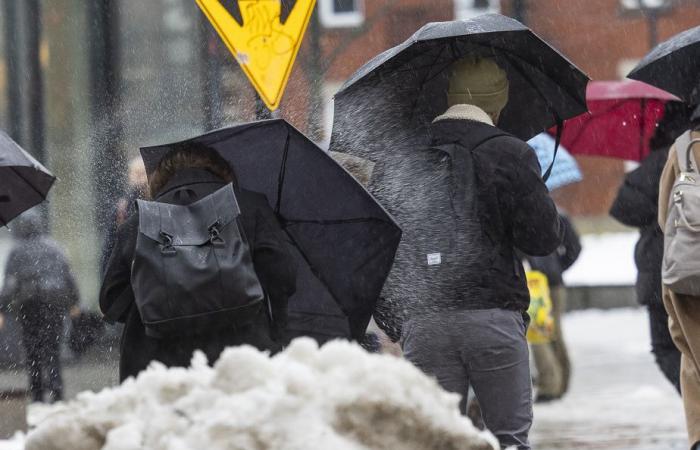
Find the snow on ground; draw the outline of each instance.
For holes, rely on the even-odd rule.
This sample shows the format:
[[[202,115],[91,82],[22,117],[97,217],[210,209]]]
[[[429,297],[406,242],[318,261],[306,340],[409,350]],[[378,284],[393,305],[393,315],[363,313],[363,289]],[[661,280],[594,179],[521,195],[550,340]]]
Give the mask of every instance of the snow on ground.
[[[127,380],[122,386],[97,393],[85,392],[70,402],[34,410],[28,420],[37,427],[27,435],[26,450],[76,449],[133,450],[146,448],[156,450],[217,449],[238,450],[258,449],[411,450],[437,449],[486,450],[495,448],[493,437],[479,432],[457,410],[458,397],[440,390],[436,383],[404,360],[391,356],[369,355],[358,346],[344,342],[333,342],[319,349],[312,340],[303,339],[294,341],[285,352],[272,358],[249,347],[228,348],[212,369],[200,354],[196,355],[191,369],[171,369],[155,364],[136,379]]]
[[[634,247],[640,235],[636,232],[626,232],[624,233],[607,233],[595,235],[591,234],[581,236],[582,251],[577,261],[564,275],[564,281],[569,286],[631,286],[635,284],[637,272],[634,262]]]
[[[23,433],[19,432],[11,439],[7,440],[0,440],[0,450],[24,450],[24,437]]]
[[[536,405],[534,426],[532,436],[534,447],[540,450],[597,449],[636,450],[682,450],[687,448],[684,417],[680,398],[658,369],[651,353],[646,309],[619,309],[606,311],[590,310],[566,314],[563,329],[569,349],[573,367],[573,378],[570,392],[562,401]]]

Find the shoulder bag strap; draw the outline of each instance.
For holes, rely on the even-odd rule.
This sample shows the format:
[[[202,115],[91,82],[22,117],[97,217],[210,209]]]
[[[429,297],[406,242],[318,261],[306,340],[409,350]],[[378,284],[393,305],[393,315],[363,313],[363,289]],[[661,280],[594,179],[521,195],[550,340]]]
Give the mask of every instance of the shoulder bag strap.
[[[680,172],[687,172],[690,160],[688,159],[689,153],[689,148],[691,141],[691,131],[689,130],[680,135],[675,141],[674,146],[678,163],[678,167]]]

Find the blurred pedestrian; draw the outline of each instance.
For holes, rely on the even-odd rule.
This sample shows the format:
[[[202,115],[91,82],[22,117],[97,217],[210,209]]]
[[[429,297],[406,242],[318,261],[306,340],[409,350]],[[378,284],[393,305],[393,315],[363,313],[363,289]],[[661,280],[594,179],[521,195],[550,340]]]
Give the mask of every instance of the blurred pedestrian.
[[[13,315],[20,324],[22,331],[22,339],[26,355],[26,365],[29,375],[29,389],[34,402],[54,402],[63,399],[64,393],[60,360],[60,348],[64,322],[69,313],[74,313],[78,310],[79,296],[77,285],[64,252],[57,242],[47,235],[42,214],[36,207],[24,213],[10,224],[15,242],[7,261],[3,288],[0,297],[1,310]]]
[[[105,238],[103,244],[101,255],[101,271],[103,274],[114,244],[118,227],[122,224],[135,212],[137,199],[148,197],[148,181],[145,167],[141,157],[135,157],[129,161],[128,167],[127,186],[125,194],[117,199],[105,228]]]
[[[419,188],[432,191],[435,205],[413,205],[415,222],[401,224],[424,232],[418,245],[425,251],[423,271],[404,274],[405,283],[420,285],[428,282],[435,294],[430,298],[420,299],[414,310],[406,312],[401,338],[405,356],[425,372],[436,377],[444,389],[461,394],[464,414],[470,384],[479,399],[486,427],[498,438],[502,447],[514,446],[518,449],[529,449],[528,436],[532,420],[532,392],[526,336],[527,311],[530,300],[523,267],[515,249],[531,255],[546,255],[556,250],[562,239],[559,216],[542,178],[537,156],[527,144],[497,128],[500,114],[509,99],[509,83],[506,72],[491,58],[466,57],[450,67],[447,111],[435,119],[431,128],[431,150],[417,151],[412,173]],[[397,256],[394,270],[400,271],[403,260]]]
[[[254,270],[269,300],[269,306],[260,307],[247,321],[220,323],[217,318],[223,314],[214,314],[201,322],[202,328],[197,330],[181,329],[181,335],[161,335],[148,331],[136,302],[148,300],[135,298],[135,276],[153,278],[152,285],[143,288],[163,291],[196,282],[202,283],[208,280],[221,280],[221,273],[211,273],[211,266],[206,265],[211,258],[203,258],[198,272],[178,273],[179,279],[156,281],[152,274],[142,273],[135,264],[138,236],[141,232],[138,214],[134,214],[118,229],[114,248],[108,262],[100,294],[100,306],[107,319],[125,323],[120,352],[120,379],[135,376],[155,359],[169,366],[188,366],[195,350],[202,350],[212,364],[227,346],[250,344],[260,349],[274,351],[280,348],[285,331],[287,318],[287,301],[296,290],[296,268],[287,249],[281,228],[264,195],[238,188],[234,171],[216,151],[198,144],[187,144],[171,151],[161,160],[151,177],[149,188],[156,202],[179,205],[191,205],[232,184],[241,213],[236,220],[249,247]],[[169,244],[162,244],[160,254],[153,258],[172,256],[171,264],[177,260],[176,242],[171,240]],[[228,244],[214,231],[210,228],[212,246],[229,250]],[[218,281],[211,289],[224,289]],[[168,235],[155,233],[158,240]],[[226,287],[237,280],[227,280]],[[162,306],[163,312],[170,309]],[[244,264],[247,260],[234,264]],[[180,310],[188,305],[180,305]]]
[[[537,394],[536,401],[547,401],[561,398],[568,390],[571,374],[571,364],[562,330],[562,320],[563,314],[566,310],[566,288],[563,281],[563,274],[577,259],[581,251],[581,245],[579,237],[571,221],[565,215],[560,215],[564,237],[561,245],[552,254],[545,256],[529,256],[525,257],[531,268],[544,274],[547,278],[552,305],[551,315],[554,323],[552,335],[548,343],[536,344],[531,345],[537,374]]]
[[[681,353],[680,376],[680,384],[690,442],[693,450],[700,449],[700,295],[686,295],[674,292],[665,284],[662,290],[663,303],[669,316],[669,326],[672,339]],[[700,107],[692,112],[690,120],[691,129],[679,137],[669,151],[668,158],[662,172],[659,185],[658,219],[662,232],[666,233],[669,226],[666,222],[673,202],[671,196],[675,184],[682,170],[678,158],[680,152],[683,159],[691,140],[700,139]],[[691,153],[693,166],[697,174],[697,163],[700,159],[700,145],[693,145]],[[671,224],[677,234],[680,224]],[[680,246],[673,251],[683,251],[684,247]],[[685,255],[692,258],[696,255]],[[665,234],[664,240],[669,239]],[[683,230],[684,234],[689,230]],[[662,261],[662,271],[664,266]]]
[[[640,166],[626,175],[610,211],[611,216],[622,223],[639,229],[640,237],[635,248],[635,261],[638,271],[636,286],[637,301],[648,309],[652,352],[661,371],[680,393],[680,367],[681,355],[673,341],[668,326],[668,316],[662,300],[662,288],[661,271],[664,247],[664,239],[658,220],[659,182],[665,164],[668,159],[669,149],[678,135],[688,126],[688,107],[679,102],[668,102],[665,107],[665,112],[650,143],[651,153],[642,161]]]

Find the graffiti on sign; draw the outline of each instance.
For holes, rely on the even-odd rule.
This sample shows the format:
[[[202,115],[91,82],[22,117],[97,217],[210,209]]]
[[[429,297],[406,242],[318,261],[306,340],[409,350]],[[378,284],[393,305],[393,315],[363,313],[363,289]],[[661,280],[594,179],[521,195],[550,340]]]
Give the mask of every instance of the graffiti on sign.
[[[282,22],[282,6],[280,0],[237,0],[243,23],[239,23],[219,0],[196,0],[199,6],[206,15],[242,68],[266,105],[273,111],[278,107],[315,4],[315,0],[297,0],[285,21]]]

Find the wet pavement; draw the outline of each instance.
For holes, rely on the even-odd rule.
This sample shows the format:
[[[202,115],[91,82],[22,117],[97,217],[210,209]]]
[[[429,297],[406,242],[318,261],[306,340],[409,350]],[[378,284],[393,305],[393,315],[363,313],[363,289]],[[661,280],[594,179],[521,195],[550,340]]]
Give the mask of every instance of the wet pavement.
[[[561,401],[535,405],[535,422],[532,434],[533,448],[539,450],[596,449],[635,450],[687,450],[684,418],[681,401],[675,390],[658,369],[651,354],[646,309],[624,309],[607,311],[582,311],[567,315],[564,328],[574,368],[570,393]]]

